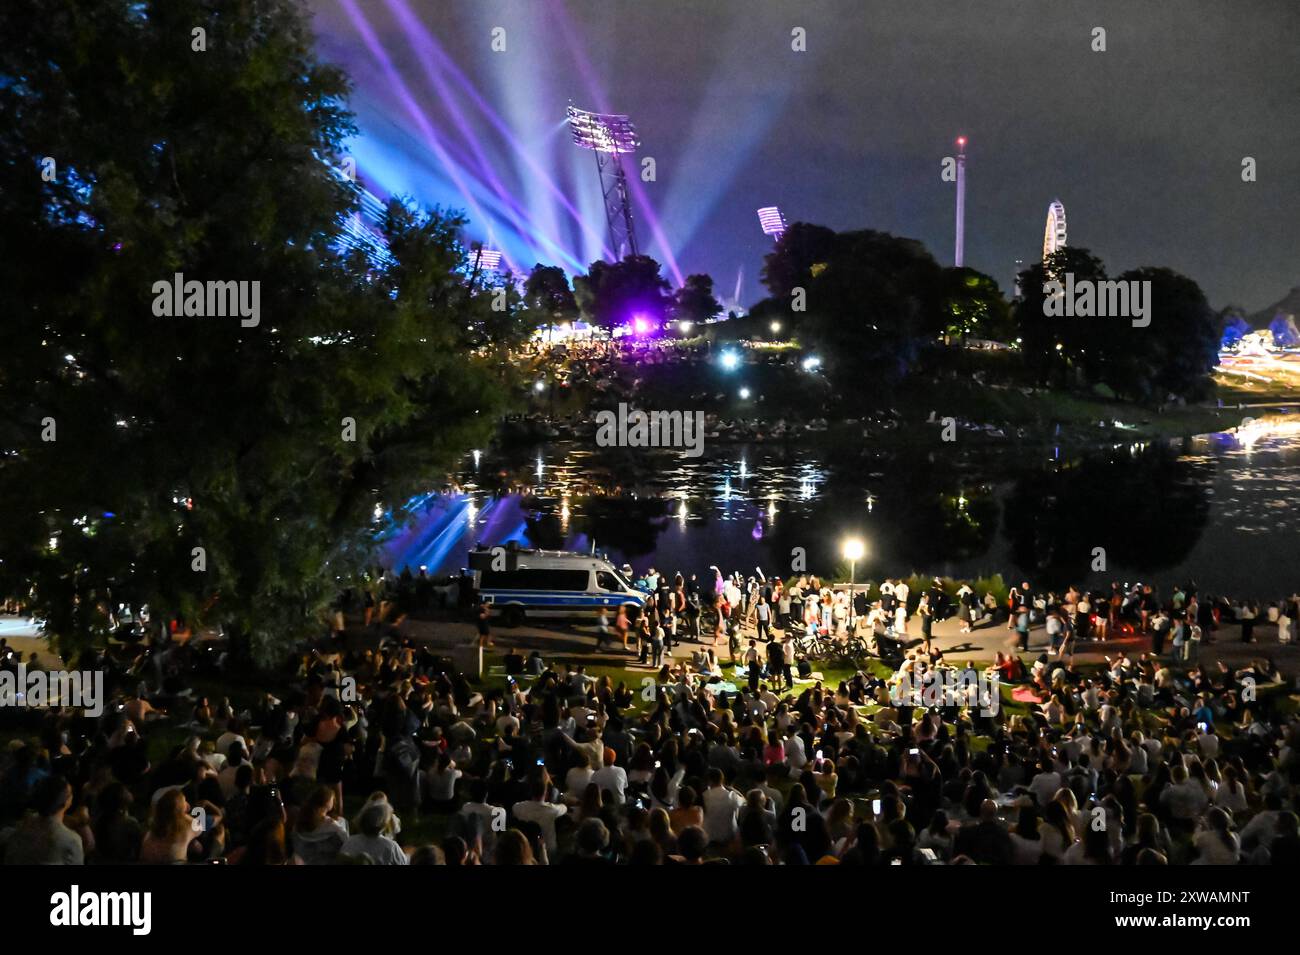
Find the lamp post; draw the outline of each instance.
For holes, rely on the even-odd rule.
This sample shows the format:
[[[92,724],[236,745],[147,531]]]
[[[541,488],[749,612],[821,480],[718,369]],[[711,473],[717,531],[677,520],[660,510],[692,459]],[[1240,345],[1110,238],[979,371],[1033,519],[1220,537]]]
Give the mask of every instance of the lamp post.
[[[865,546],[860,538],[850,538],[843,543],[842,554],[850,563],[850,601],[849,624],[850,635],[855,635],[854,602],[854,595],[856,562],[864,556]]]

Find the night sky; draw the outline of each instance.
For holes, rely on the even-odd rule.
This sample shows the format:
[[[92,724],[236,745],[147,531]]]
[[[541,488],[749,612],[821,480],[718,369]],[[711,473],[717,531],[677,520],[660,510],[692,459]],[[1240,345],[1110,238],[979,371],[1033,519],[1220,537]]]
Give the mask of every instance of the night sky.
[[[470,238],[488,240],[524,269],[538,259],[574,270],[599,255],[604,229],[593,157],[573,146],[562,123],[566,105],[629,113],[640,131],[642,156],[656,159],[657,182],[639,183],[638,232],[643,250],[664,262],[670,278],[700,270],[714,275],[722,298],[730,298],[743,268],[743,304],[762,297],[757,275],[769,243],[759,229],[755,208],[777,203],[788,217],[844,229],[869,227],[921,239],[943,265],[952,262],[954,187],[939,176],[957,134],[969,136],[966,261],[1009,289],[1015,260],[1039,257],[1048,202],[1059,196],[1067,211],[1070,244],[1089,247],[1114,273],[1142,265],[1170,266],[1200,281],[1212,304],[1261,309],[1300,283],[1300,68],[1300,3],[1290,0],[1098,0],[1086,3],[1003,0],[311,0],[322,57],[350,71],[360,136],[352,145],[362,180],[377,194],[401,193],[468,211]],[[1258,182],[1241,181],[1242,158],[1258,160]],[[793,27],[807,30],[807,52],[791,51]],[[1106,28],[1106,52],[1091,50],[1093,27]],[[505,52],[492,51],[494,27],[505,28]]]

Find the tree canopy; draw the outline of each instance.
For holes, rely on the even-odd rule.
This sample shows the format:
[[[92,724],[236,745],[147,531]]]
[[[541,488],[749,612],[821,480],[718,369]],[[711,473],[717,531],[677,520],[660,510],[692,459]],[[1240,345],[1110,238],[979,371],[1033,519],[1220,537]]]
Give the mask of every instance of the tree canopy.
[[[147,4],[124,0],[12,0],[0,9],[0,236],[0,278],[7,290],[6,359],[0,370],[0,502],[0,592],[21,596],[62,650],[103,639],[112,607],[149,605],[156,615],[222,625],[266,654],[314,630],[327,603],[369,560],[376,511],[400,514],[404,500],[438,482],[463,450],[485,439],[516,388],[504,356],[528,326],[493,307],[492,292],[467,286],[459,215],[391,204],[383,227],[391,257],[381,263],[339,245],[340,224],[358,208],[358,187],[338,172],[353,125],[345,104],[348,85],[340,71],[316,61],[300,7],[291,0],[254,0],[218,8],[200,0]],[[154,286],[180,273],[189,281],[260,283],[260,321],[247,327],[238,317],[160,317],[153,312]],[[205,30],[204,50],[196,50],[195,28]]]
[[[657,328],[665,321],[672,303],[669,284],[661,274],[661,266],[654,258],[644,255],[629,255],[620,261],[612,263],[597,261],[591,264],[587,274],[576,276],[574,280],[575,297],[584,319],[589,324],[611,332],[616,328],[629,323],[639,316]]]

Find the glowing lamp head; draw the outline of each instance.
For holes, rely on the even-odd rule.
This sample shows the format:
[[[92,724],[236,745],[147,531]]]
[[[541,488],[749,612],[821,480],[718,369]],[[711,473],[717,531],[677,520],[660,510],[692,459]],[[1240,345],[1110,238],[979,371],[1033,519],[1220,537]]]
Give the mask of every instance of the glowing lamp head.
[[[785,232],[787,227],[785,218],[777,206],[760,208],[757,212],[762,230],[765,234],[778,238]]]
[[[684,334],[689,334],[693,327],[693,322],[687,320],[683,320],[678,323],[679,331]]]
[[[733,371],[739,367],[740,363],[740,357],[736,352],[728,350],[722,353],[720,357],[720,362],[724,370],[729,371]]]
[[[821,360],[819,357],[810,355],[804,358],[801,365],[804,370],[810,372],[814,371],[819,368],[821,364]]]
[[[956,141],[956,144],[960,147],[965,147],[967,143],[967,137],[963,136],[959,136]]]
[[[544,381],[539,380],[534,383],[534,390],[539,393],[545,390],[546,385]]]
[[[748,400],[751,395],[751,390],[747,387],[741,387],[739,390],[739,396],[741,400]]]
[[[773,334],[780,333],[782,326],[779,321],[772,321],[770,324],[770,329]]]
[[[851,538],[844,541],[842,548],[842,552],[845,559],[855,562],[862,559],[865,552],[865,546],[862,540],[857,538]]]

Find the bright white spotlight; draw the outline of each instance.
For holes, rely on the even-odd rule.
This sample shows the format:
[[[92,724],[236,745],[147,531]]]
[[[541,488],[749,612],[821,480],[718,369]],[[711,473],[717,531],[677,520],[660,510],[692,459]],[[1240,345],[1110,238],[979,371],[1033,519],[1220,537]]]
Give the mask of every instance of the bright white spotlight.
[[[740,357],[738,353],[729,350],[721,353],[720,360],[723,370],[732,371],[739,367],[740,363]]]
[[[538,380],[534,386],[534,390],[539,393],[545,390],[546,385],[544,381]]]
[[[689,334],[693,327],[693,322],[687,320],[683,320],[678,323],[679,331],[684,334]]]
[[[782,327],[781,323],[778,321],[772,321],[770,324],[770,329],[773,334],[776,334],[780,332]]]
[[[751,395],[751,390],[747,387],[742,387],[739,391],[739,397],[743,400],[748,400]]]
[[[844,541],[842,548],[842,552],[845,559],[855,562],[862,559],[865,552],[865,546],[862,540],[857,538],[851,538]]]
[[[803,369],[809,372],[814,371],[820,367],[821,363],[821,358],[811,355],[804,358],[801,364]]]

